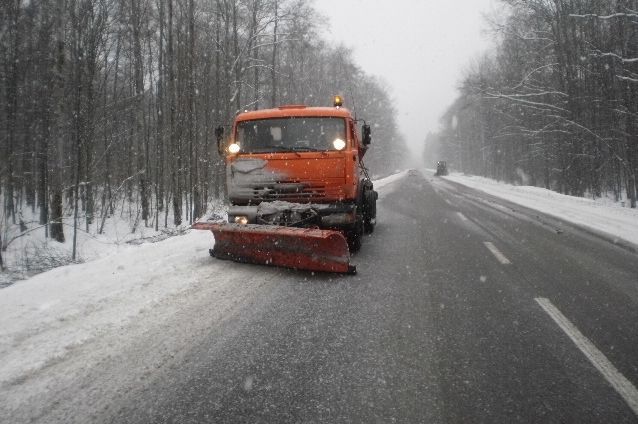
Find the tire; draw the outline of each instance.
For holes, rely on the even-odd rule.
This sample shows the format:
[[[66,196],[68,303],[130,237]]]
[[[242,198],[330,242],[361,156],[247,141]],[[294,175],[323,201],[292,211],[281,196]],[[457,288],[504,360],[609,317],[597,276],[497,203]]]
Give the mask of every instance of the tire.
[[[371,189],[364,194],[363,205],[363,230],[365,234],[369,234],[373,232],[376,224],[376,201],[378,197],[377,192]]]
[[[346,233],[346,237],[348,245],[350,252],[356,252],[360,250],[362,243],[364,225],[362,221],[358,221],[355,225],[354,229],[350,230]]]
[[[376,219],[374,218],[367,218],[364,222],[364,232],[365,234],[369,234],[373,233],[376,223]]]

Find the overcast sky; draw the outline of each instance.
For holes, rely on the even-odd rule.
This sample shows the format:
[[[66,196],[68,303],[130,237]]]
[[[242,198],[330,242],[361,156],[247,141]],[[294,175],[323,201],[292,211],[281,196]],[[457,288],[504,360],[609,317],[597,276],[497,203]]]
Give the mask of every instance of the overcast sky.
[[[389,85],[398,110],[398,120],[401,130],[411,148],[420,155],[422,144],[428,131],[436,131],[440,117],[456,97],[456,88],[464,70],[472,60],[490,46],[490,36],[485,34],[486,25],[482,15],[490,12],[499,5],[497,0],[386,0],[382,1],[346,0],[315,0],[315,7],[330,20],[326,35],[326,39],[341,42],[354,49],[355,60],[366,72],[383,78]]]

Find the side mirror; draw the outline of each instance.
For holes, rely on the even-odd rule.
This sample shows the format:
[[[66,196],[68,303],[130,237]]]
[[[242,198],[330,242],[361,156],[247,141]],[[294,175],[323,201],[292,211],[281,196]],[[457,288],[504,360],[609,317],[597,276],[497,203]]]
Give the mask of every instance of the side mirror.
[[[223,126],[217,126],[214,131],[217,143],[218,152],[220,156],[224,156],[224,147],[222,142],[223,140],[224,129]]]
[[[371,142],[371,129],[369,125],[365,123],[362,127],[362,141],[363,145],[368,146]]]

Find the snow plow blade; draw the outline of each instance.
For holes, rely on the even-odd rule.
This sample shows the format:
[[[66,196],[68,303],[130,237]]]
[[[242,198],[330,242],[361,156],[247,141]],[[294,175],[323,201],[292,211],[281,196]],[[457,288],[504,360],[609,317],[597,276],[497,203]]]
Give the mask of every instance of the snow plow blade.
[[[264,225],[198,222],[193,224],[192,228],[212,231],[215,238],[215,244],[210,255],[220,259],[228,259],[239,262],[277,266],[303,270],[352,274],[356,274],[356,267],[349,264],[350,256],[346,239],[339,231]]]

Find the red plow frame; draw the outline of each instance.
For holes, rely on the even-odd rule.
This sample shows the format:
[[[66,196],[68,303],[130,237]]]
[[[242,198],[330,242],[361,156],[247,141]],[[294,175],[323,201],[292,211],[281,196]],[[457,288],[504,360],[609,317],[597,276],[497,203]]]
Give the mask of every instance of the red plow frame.
[[[239,262],[277,266],[303,270],[338,273],[356,274],[356,267],[349,264],[350,256],[347,242],[343,234],[339,231],[266,225],[244,225],[224,223],[197,222],[191,228],[202,230],[209,230],[213,232],[215,239],[215,244],[210,255],[220,259],[228,259]]]

